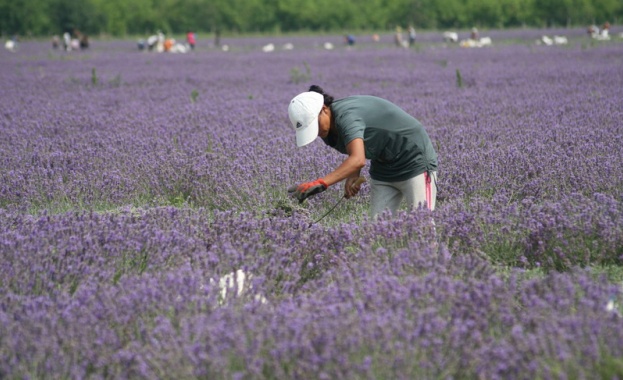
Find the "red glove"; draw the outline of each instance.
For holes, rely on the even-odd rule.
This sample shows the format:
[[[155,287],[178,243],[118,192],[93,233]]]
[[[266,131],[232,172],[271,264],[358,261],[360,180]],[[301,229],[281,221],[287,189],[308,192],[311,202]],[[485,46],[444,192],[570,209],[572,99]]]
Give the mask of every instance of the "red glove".
[[[299,201],[300,204],[306,199],[311,196],[315,195],[324,191],[328,188],[328,184],[324,180],[320,178],[314,181],[303,183],[295,187],[288,189],[288,191],[294,195]]]

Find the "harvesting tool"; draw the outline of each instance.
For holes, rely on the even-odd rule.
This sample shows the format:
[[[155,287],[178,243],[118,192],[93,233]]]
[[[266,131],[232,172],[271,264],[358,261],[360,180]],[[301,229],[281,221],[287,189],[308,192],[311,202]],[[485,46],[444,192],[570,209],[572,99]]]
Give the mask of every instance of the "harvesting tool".
[[[328,215],[340,204],[343,199],[347,198],[346,194],[344,194],[335,204],[335,205],[331,207],[328,211],[315,221],[314,220],[313,224],[317,223],[327,216]],[[365,177],[361,176],[351,185],[351,189],[352,188],[359,186],[365,182],[367,182],[366,181]]]
[[[307,197],[323,192],[326,188],[321,185],[311,187],[308,191],[306,195],[303,199],[299,200],[299,203],[302,203]],[[343,199],[348,198],[345,193],[328,211],[319,218],[312,223],[313,224],[317,223],[328,215],[341,203]],[[351,185],[351,189],[361,185],[366,181],[365,177],[361,176]],[[292,194],[296,191],[296,186],[288,188],[288,192]]]

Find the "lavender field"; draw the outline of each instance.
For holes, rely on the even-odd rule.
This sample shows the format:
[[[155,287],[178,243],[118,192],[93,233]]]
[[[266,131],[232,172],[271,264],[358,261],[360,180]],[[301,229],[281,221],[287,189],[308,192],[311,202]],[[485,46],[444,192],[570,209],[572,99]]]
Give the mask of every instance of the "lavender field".
[[[55,52],[47,42],[22,41],[17,51],[0,53],[0,378],[108,379],[113,378],[300,379],[623,379],[623,121],[623,38],[594,43],[580,30],[568,31],[568,46],[536,46],[541,31],[492,31],[493,46],[473,49],[444,44],[433,35],[423,35],[416,48],[394,48],[389,34],[376,44],[363,39],[346,49],[340,36],[238,38],[227,41],[229,52],[204,45],[188,55],[139,52],[134,41],[93,41],[90,51]],[[367,93],[390,99],[420,120],[426,127],[440,157],[437,210],[406,210],[372,220],[367,216],[368,189],[364,183],[360,196],[346,201],[318,223],[313,223],[338,201],[344,190],[338,185],[300,205],[286,195],[288,186],[324,176],[345,158],[319,141],[297,149],[287,115],[288,100],[316,83],[336,97]],[[263,53],[261,46],[273,42],[276,51]],[[328,41],[336,45],[332,51],[321,47]],[[294,50],[280,49],[290,41]]]

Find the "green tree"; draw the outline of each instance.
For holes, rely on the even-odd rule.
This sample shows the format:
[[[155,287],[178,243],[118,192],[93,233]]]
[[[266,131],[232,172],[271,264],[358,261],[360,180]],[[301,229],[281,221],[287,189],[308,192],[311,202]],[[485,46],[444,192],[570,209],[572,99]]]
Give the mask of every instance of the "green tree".
[[[470,17],[468,17],[466,6],[461,0],[439,0],[435,2],[435,11],[436,27],[447,28],[454,28],[470,26],[471,22]]]
[[[592,7],[593,11],[591,19],[585,21],[600,23],[607,21],[611,22],[611,23],[623,20],[623,1],[619,0],[596,0],[591,2]]]
[[[396,26],[443,29],[448,28],[538,26],[575,26],[608,21],[614,23],[623,18],[623,1],[619,0],[368,0],[364,2],[356,0],[133,0],[0,0],[0,34],[47,35],[77,30],[90,34],[104,33],[119,36],[139,34],[146,35],[161,30],[166,33],[182,33],[187,31],[221,33],[232,32],[337,31],[345,33],[361,30],[392,29]]]
[[[469,22],[470,24],[480,26],[499,27],[503,26],[504,19],[502,15],[502,8],[500,0],[468,0],[466,4],[465,10],[469,15],[464,20]]]
[[[407,16],[415,28],[437,28],[437,23],[435,2],[430,0],[410,0],[405,9],[407,9]]]
[[[533,9],[535,0],[501,0],[500,4],[501,6],[501,11],[503,19],[502,26],[507,27],[514,27],[534,24],[534,19],[531,10]]]
[[[100,32],[102,27],[98,25],[98,10],[91,1],[75,0],[50,0],[48,7],[48,12],[50,16],[50,32],[55,33],[70,32],[79,31],[91,34]]]
[[[48,8],[45,2],[37,0],[24,0],[20,2],[12,0],[0,0],[0,33],[4,35],[11,35],[15,34],[24,35],[40,35],[45,34],[50,30],[51,20],[48,15]]]

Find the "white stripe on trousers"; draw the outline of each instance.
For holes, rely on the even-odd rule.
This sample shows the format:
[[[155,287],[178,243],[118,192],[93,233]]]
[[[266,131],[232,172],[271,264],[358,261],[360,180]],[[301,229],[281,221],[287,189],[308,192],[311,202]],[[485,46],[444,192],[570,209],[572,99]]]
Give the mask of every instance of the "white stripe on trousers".
[[[387,209],[391,210],[394,215],[398,209],[403,199],[405,199],[408,207],[427,207],[431,210],[435,210],[437,188],[436,190],[437,171],[430,171],[430,177],[428,172],[423,173],[406,181],[392,182],[388,182],[371,179],[371,204],[370,213],[373,218]]]

